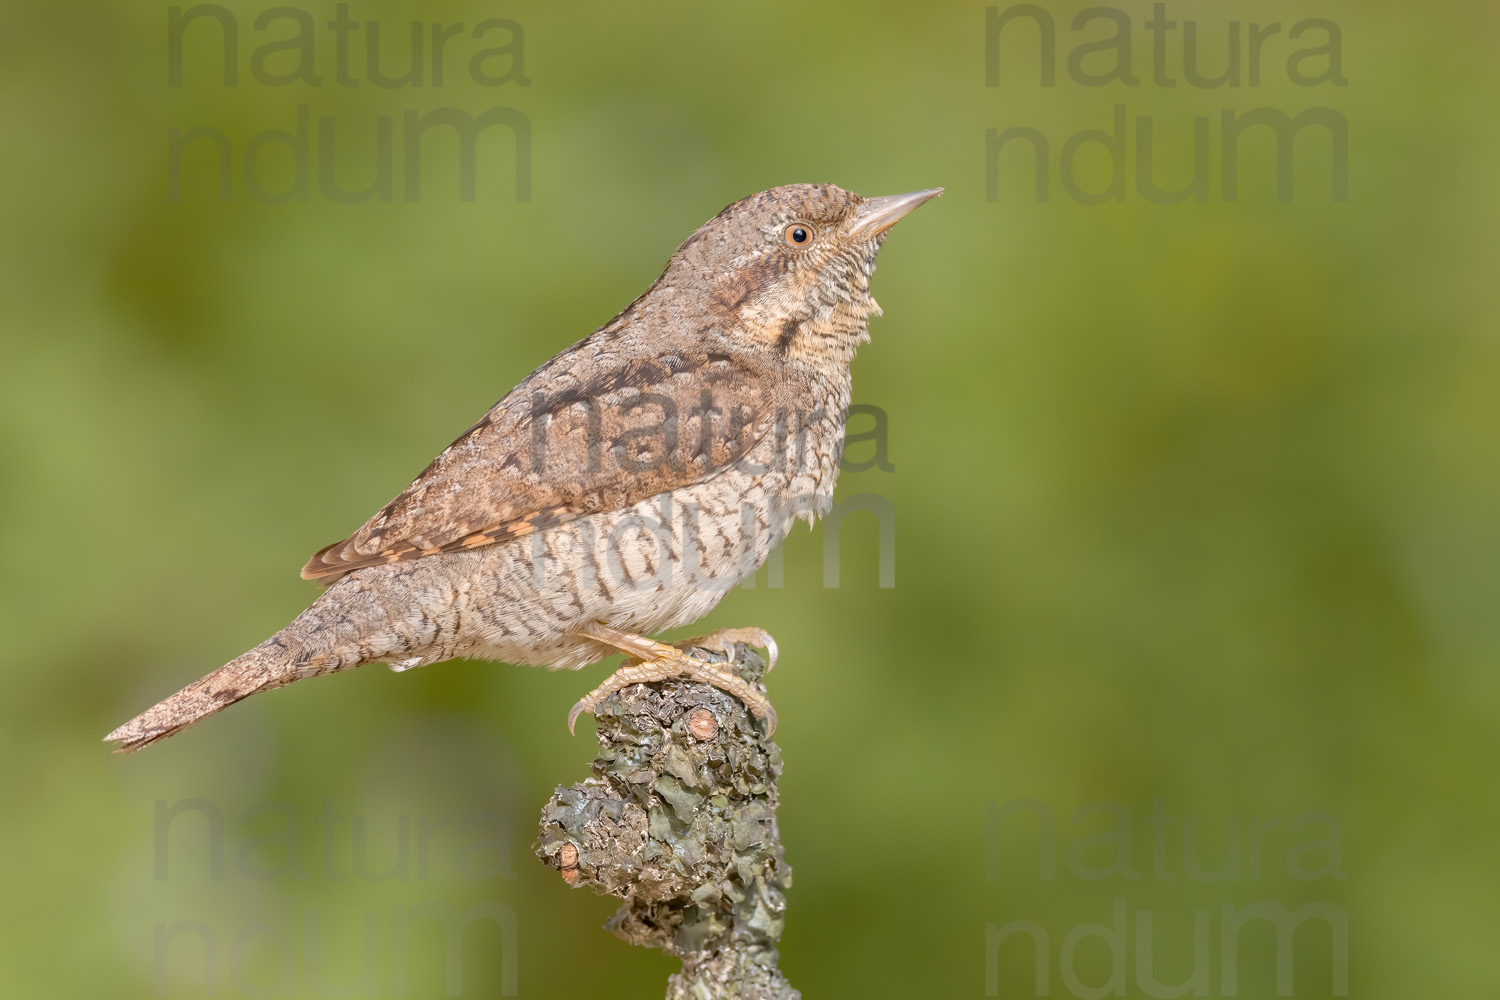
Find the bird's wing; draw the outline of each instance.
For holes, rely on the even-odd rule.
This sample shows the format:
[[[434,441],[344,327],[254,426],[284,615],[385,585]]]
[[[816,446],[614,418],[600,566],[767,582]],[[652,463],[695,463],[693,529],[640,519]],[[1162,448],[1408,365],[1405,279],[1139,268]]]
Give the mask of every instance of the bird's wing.
[[[499,543],[597,512],[625,508],[657,494],[702,481],[734,463],[775,425],[804,393],[800,375],[771,359],[738,352],[704,350],[635,357],[589,339],[539,369],[433,461],[406,489],[351,537],[320,550],[301,571],[304,578],[329,582],[355,569]]]

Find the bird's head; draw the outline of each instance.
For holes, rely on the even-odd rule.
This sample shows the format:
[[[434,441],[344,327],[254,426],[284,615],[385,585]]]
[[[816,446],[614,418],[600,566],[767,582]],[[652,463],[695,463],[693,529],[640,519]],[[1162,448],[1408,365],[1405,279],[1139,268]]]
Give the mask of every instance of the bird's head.
[[[868,291],[876,254],[891,227],[912,210],[943,192],[941,188],[868,199],[830,184],[795,184],[770,189],[731,204],[697,231],[677,251],[658,284],[680,288],[690,285],[707,293],[702,305],[725,319],[721,329],[738,340],[749,341],[804,360],[851,360],[857,345],[867,339],[866,320],[880,309]]]

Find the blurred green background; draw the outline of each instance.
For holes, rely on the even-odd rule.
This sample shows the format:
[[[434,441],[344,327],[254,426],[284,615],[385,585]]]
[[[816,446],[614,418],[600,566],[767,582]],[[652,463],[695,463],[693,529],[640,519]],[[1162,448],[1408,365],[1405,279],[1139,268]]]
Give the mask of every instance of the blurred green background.
[[[477,923],[463,933],[462,995],[568,997],[659,996],[674,960],[628,948],[599,929],[614,902],[570,891],[529,853],[538,812],[554,785],[581,779],[593,744],[565,730],[566,708],[599,678],[464,661],[400,675],[374,667],[254,700],[137,757],[110,757],[104,732],[272,633],[316,594],[296,573],[310,552],[352,530],[516,381],[644,290],[678,242],[729,201],[779,183],[827,180],[868,195],[945,185],[948,194],[897,227],[873,284],[885,312],[855,367],[855,399],[887,412],[891,471],[846,472],[839,494],[880,493],[896,510],[896,586],[878,588],[875,519],[856,514],[844,528],[841,587],[822,586],[822,530],[787,541],[784,586],[736,591],[702,626],[761,624],[780,639],[783,664],[771,680],[786,760],[781,827],[795,872],[782,966],[807,996],[1040,996],[1025,938],[986,948],[986,925],[1030,920],[1047,933],[1051,996],[1107,982],[1112,962],[1101,939],[1061,956],[1068,932],[1127,908],[1124,995],[1141,996],[1138,910],[1150,915],[1154,974],[1172,984],[1193,972],[1195,912],[1208,913],[1208,992],[1224,996],[1221,906],[1318,904],[1347,919],[1351,997],[1495,995],[1494,920],[1500,566],[1497,347],[1497,8],[1469,2],[1169,3],[1167,16],[1195,23],[1206,73],[1223,70],[1230,21],[1283,24],[1263,48],[1261,84],[1204,89],[1181,82],[1183,28],[1168,37],[1169,89],[1153,81],[1149,4],[1126,3],[1139,85],[1082,86],[1068,74],[1068,53],[1109,26],[1068,27],[1082,5],[1057,5],[1057,86],[1040,86],[1034,27],[1008,26],[987,88],[984,5],[351,4],[350,19],[379,22],[388,73],[405,68],[411,21],[521,24],[526,84],[476,84],[467,59],[508,36],[452,37],[442,85],[376,87],[356,38],[349,88],[336,83],[332,3],[309,5],[320,85],[267,86],[251,76],[254,49],[294,32],[289,20],[254,30],[262,5],[237,3],[239,85],[224,87],[217,27],[197,21],[184,34],[182,86],[170,87],[166,6],[32,2],[0,7],[0,511],[8,528],[0,573],[2,660],[0,992],[7,996],[208,996],[252,996],[397,995],[390,935],[398,906],[503,902],[515,930]],[[1211,197],[1167,206],[1139,196],[1132,131],[1124,200],[1082,206],[1058,183],[1060,148],[1080,129],[1109,129],[1115,103],[1154,121],[1158,185],[1188,180],[1194,115],[1210,119]],[[346,206],[321,195],[315,138],[308,200],[266,205],[247,188],[239,159],[258,132],[295,129],[298,104],[335,122],[338,182],[359,189],[374,177],[377,119],[393,119],[394,199]],[[476,200],[459,200],[454,141],[431,135],[417,201],[402,200],[404,112],[518,108],[532,127],[531,200],[516,200],[513,142],[501,127],[479,139]],[[1297,138],[1293,199],[1277,201],[1270,133],[1244,137],[1237,201],[1219,189],[1220,111],[1333,109],[1348,120],[1348,201],[1331,199],[1328,134],[1311,128]],[[1315,16],[1339,25],[1344,86],[1289,81],[1292,24]],[[228,201],[218,201],[211,143],[188,147],[179,201],[169,200],[168,133],[200,125],[222,130],[236,159]],[[1038,203],[1024,146],[1003,153],[986,199],[986,129],[1036,128],[1050,140],[1051,200]],[[1295,936],[1295,996],[1334,995],[1333,934],[1314,921]],[[1274,995],[1275,938],[1264,924],[1239,938],[1238,996]],[[404,949],[409,996],[443,995],[443,939],[424,924]],[[159,869],[157,804],[197,798],[223,817],[224,876],[214,880],[204,811],[177,817]],[[1045,878],[1037,823],[1022,813],[988,826],[986,804],[1034,798],[1055,818],[1056,871]],[[1079,183],[1100,191],[1110,176],[1099,145],[1078,152]],[[284,150],[265,150],[263,184],[277,192],[293,181]],[[1135,878],[1114,872],[1128,830]],[[1176,815],[1158,850],[1149,815]],[[1250,824],[1266,828],[1252,878]]]

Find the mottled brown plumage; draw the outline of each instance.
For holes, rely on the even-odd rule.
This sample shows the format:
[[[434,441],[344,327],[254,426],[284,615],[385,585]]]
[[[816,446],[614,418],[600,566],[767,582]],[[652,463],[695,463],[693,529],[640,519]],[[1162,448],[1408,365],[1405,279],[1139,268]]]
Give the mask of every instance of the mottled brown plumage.
[[[867,288],[877,250],[893,222],[939,191],[868,200],[830,185],[788,185],[734,203],[688,238],[649,289],[604,327],[565,350],[528,377],[352,536],[316,553],[302,574],[330,585],[312,606],[274,637],[110,733],[124,751],[138,750],[250,694],[311,676],[383,660],[399,670],[465,655],[553,667],[579,667],[621,650],[634,659],[575,708],[573,717],[624,684],[677,674],[700,676],[740,695],[757,714],[775,718],[763,696],[686,653],[650,640],[648,634],[697,620],[760,565],[798,517],[816,518],[830,507],[849,399],[849,366],[877,307]],[[770,639],[757,629],[713,636],[709,643]]]

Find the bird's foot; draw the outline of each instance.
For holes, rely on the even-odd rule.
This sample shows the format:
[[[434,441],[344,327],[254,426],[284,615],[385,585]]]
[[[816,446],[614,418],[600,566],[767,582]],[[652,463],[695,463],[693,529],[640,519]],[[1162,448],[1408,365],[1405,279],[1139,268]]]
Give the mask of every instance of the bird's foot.
[[[756,627],[718,629],[706,635],[672,643],[674,647],[685,652],[698,648],[721,653],[728,659],[733,660],[735,655],[734,645],[738,643],[767,650],[767,673],[774,669],[778,658],[778,646],[773,636],[766,630]]]
[[[579,632],[632,656],[597,688],[574,704],[568,715],[569,731],[573,732],[577,717],[585,712],[593,712],[614,693],[634,684],[655,682],[681,677],[712,685],[738,698],[754,716],[765,720],[767,738],[776,730],[777,716],[768,699],[729,667],[707,662],[691,655],[681,648],[603,625],[589,625]],[[733,652],[727,644],[738,641],[759,644],[770,639],[767,648],[774,654],[774,641],[760,629],[723,630],[710,636],[679,645],[686,648],[704,648],[723,651],[732,658]],[[723,633],[753,633],[753,636],[727,636]],[[721,639],[725,645],[713,645]]]

